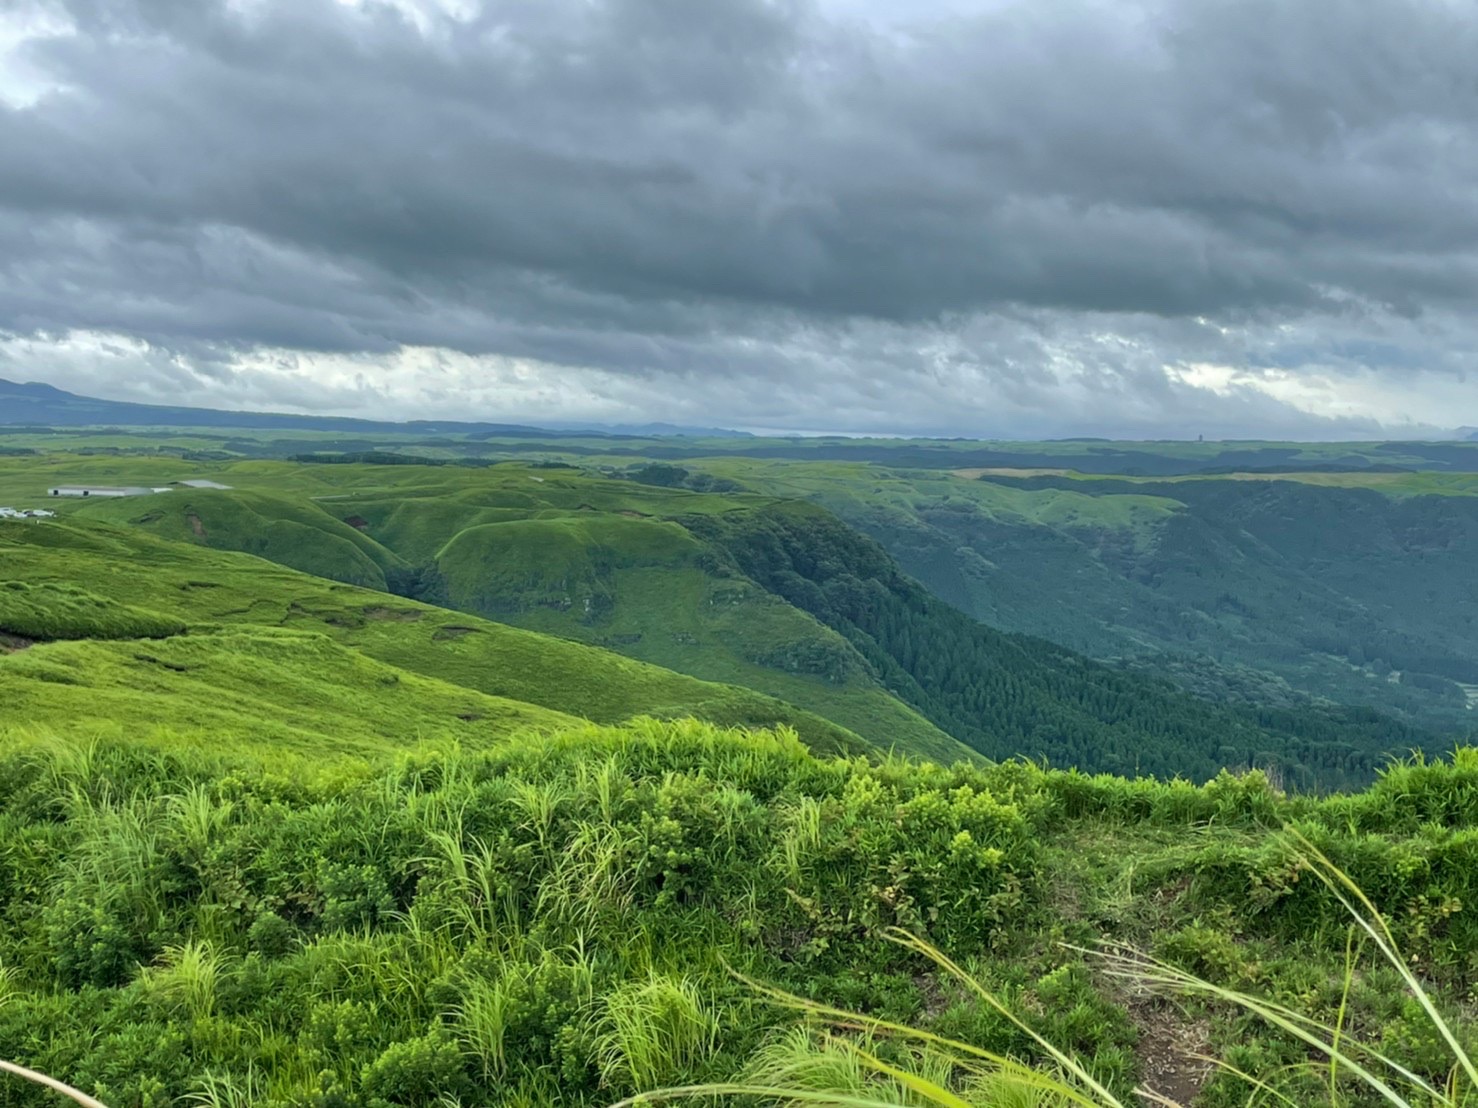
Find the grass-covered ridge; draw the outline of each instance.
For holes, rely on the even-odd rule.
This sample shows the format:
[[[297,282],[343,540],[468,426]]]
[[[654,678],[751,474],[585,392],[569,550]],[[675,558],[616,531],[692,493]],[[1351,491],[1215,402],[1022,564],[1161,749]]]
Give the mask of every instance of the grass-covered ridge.
[[[83,521],[39,524],[0,523],[0,579],[65,593],[79,581],[114,605],[169,613],[195,633],[217,629],[309,632],[327,637],[336,645],[404,672],[553,713],[611,723],[641,715],[692,716],[728,725],[790,725],[822,749],[861,749],[867,745],[845,728],[748,689],[702,681],[595,648],[288,570],[254,558],[156,538],[138,529]],[[139,695],[128,715],[148,719],[154,710],[147,696]],[[0,656],[0,672],[37,649]]]
[[[202,469],[232,489],[176,491],[118,501],[53,503],[66,516],[127,524],[176,541],[250,553],[320,576],[413,597],[526,628],[577,640],[707,681],[750,688],[832,721],[872,743],[948,760],[963,755],[961,744],[885,689],[848,643],[807,614],[719,565],[720,558],[671,521],[671,516],[748,510],[768,498],[710,495],[597,478],[576,471],[523,466],[454,471],[418,465],[316,465],[248,462]],[[67,464],[117,481],[162,485],[188,471],[169,458],[106,459],[28,459],[34,482],[52,465]]]
[[[1365,962],[1347,995],[1340,988],[1347,934],[1342,906],[1305,872],[1277,828],[1291,821],[1383,905],[1441,1007],[1472,1036],[1467,996],[1478,930],[1457,905],[1477,898],[1478,754],[1460,751],[1456,765],[1401,765],[1365,793],[1321,801],[1283,798],[1260,775],[1222,776],[1205,787],[1048,772],[1017,764],[978,768],[818,759],[790,736],[651,721],[522,738],[481,751],[439,749],[304,772],[224,745],[213,750],[13,733],[0,740],[0,965],[0,1055],[56,1075],[117,1106],[175,1103],[372,1106],[603,1104],[645,1088],[770,1072],[817,1049],[804,1020],[760,997],[733,972],[876,1018],[910,1023],[1039,1065],[1047,1059],[1025,1032],[883,933],[899,925],[929,938],[1127,1102],[1136,1081],[1212,1108],[1245,1104],[1245,1086],[1173,1063],[1180,1048],[1206,1050],[1279,1085],[1297,1105],[1323,1104],[1319,1075],[1294,1069],[1303,1045],[1215,1003],[1182,1011],[1127,992],[1072,948],[1107,938],[1135,943],[1213,980],[1258,990],[1344,1024],[1429,1081],[1442,1082],[1447,1064],[1389,973]],[[43,1105],[45,1093],[7,1085],[7,1104]]]
[[[181,489],[173,492],[140,498],[89,503],[85,508],[88,517],[138,526],[166,538],[252,554],[303,572],[369,588],[386,589],[386,573],[403,564],[393,553],[309,500],[257,491]]]

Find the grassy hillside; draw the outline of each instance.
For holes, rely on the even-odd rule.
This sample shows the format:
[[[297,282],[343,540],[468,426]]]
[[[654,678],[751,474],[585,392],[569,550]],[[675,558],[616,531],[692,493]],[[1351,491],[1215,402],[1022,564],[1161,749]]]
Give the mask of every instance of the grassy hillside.
[[[287,752],[318,760],[338,754],[370,756],[428,741],[453,741],[478,748],[508,735],[567,728],[578,721],[572,716],[429,678],[379,662],[316,633],[259,628],[182,635],[158,642],[123,641],[40,644],[0,659],[0,698],[6,705],[7,719],[28,727],[126,738],[163,745],[182,740],[274,756]]]
[[[856,735],[821,718],[750,690],[701,681],[590,647],[287,570],[255,558],[159,539],[138,530],[79,520],[74,523],[0,523],[0,579],[66,591],[85,581],[90,593],[127,607],[169,612],[192,630],[282,628],[325,635],[334,643],[393,667],[494,697],[601,722],[615,722],[638,715],[693,716],[728,725],[788,724],[823,749],[857,749],[863,745]],[[0,657],[0,667],[14,662],[21,654]]]
[[[743,511],[764,498],[730,498],[594,478],[576,471],[512,466],[450,475],[424,466],[308,465],[250,462],[209,470],[232,491],[186,489],[128,500],[56,504],[65,515],[127,523],[173,539],[247,552],[328,578],[392,591],[525,628],[570,638],[709,681],[755,689],[838,723],[876,745],[951,761],[970,751],[883,688],[850,644],[807,614],[747,581],[664,515]],[[91,460],[68,472],[96,469],[113,482],[158,484],[178,478],[178,464],[163,459]]]
[[[633,472],[639,480],[613,480],[566,467],[503,465],[478,470],[408,464],[294,464],[253,461],[215,467],[211,474],[240,490],[198,498],[187,492],[59,509],[77,517],[101,514],[200,543],[239,545],[276,510],[306,541],[298,563],[348,577],[346,530],[386,566],[385,584],[394,593],[611,650],[705,680],[755,689],[838,723],[876,745],[952,760],[964,744],[991,757],[1024,754],[1093,769],[1209,776],[1222,766],[1273,765],[1301,788],[1361,784],[1391,751],[1440,748],[1446,740],[1418,723],[1316,703],[1258,671],[1158,662],[1148,676],[1166,672],[1231,708],[1219,708],[1132,673],[1111,673],[1049,643],[1000,635],[929,599],[885,554],[824,514],[786,515],[794,501],[734,490],[742,478],[771,492],[827,499],[906,553],[924,549],[916,569],[938,594],[963,606],[961,578],[980,586],[1001,580],[1009,564],[1012,591],[989,614],[1010,627],[1009,612],[1029,612],[1060,641],[1077,627],[1077,644],[1107,657],[1119,654],[1080,632],[1102,612],[1101,626],[1120,634],[1104,606],[1117,598],[1078,567],[1036,552],[1027,538],[989,564],[966,539],[945,532],[987,518],[1028,535],[1066,535],[1090,549],[1097,574],[1119,561],[1160,557],[1163,534],[1185,515],[1185,506],[1156,487],[1100,497],[1075,488],[1018,488],[943,474],[890,474],[869,467],[714,464],[709,475],[657,464]],[[379,657],[417,668],[388,654],[418,633],[354,618],[336,633],[374,642]],[[97,464],[135,481],[164,481],[166,459],[108,460]],[[1437,699],[1426,685],[1387,683],[1386,707]],[[1177,627],[1195,617],[1191,598],[1177,592],[1159,600]],[[536,689],[505,684],[483,690],[563,709]],[[968,490],[934,510],[920,498],[939,484]],[[191,525],[199,501],[228,518],[217,530]],[[1168,647],[1141,636],[1133,653],[1163,656]],[[411,652],[454,653],[444,643],[416,643]],[[1465,715],[1461,689],[1448,679],[1456,714]],[[778,563],[764,550],[777,537],[783,550]],[[1257,576],[1257,560],[1243,556],[1242,572]],[[1099,479],[1083,485],[1114,492],[1113,483]],[[772,521],[795,522],[769,534]]]
[[[875,743],[946,759],[959,753],[943,732],[883,690],[867,662],[846,639],[791,604],[721,564],[712,551],[678,523],[589,512],[581,516],[520,520],[474,526],[461,531],[438,552],[435,563],[448,605],[533,629],[576,638],[695,676],[756,688],[804,706],[871,738]]]
[[[1187,1055],[1217,1056],[1299,1105],[1330,1104],[1330,1068],[1302,1042],[1215,1000],[1171,1001],[1115,979],[1086,947],[1129,942],[1219,984],[1246,989],[1341,1028],[1346,1044],[1365,1042],[1440,1089],[1452,1059],[1395,971],[1349,940],[1346,911],[1279,827],[1291,820],[1370,893],[1463,1042],[1474,1042],[1470,987],[1478,932],[1460,905],[1477,899],[1478,752],[1460,752],[1456,766],[1402,765],[1365,794],[1319,801],[1282,798],[1261,776],[1223,777],[1202,788],[1002,766],[954,769],[816,758],[790,736],[648,722],[511,741],[480,752],[444,750],[305,770],[289,750],[274,762],[230,742],[199,746],[10,732],[0,736],[0,1056],[55,1074],[121,1108],[174,1104],[391,1107],[597,1105],[659,1086],[750,1077],[891,1103],[919,1103],[874,1075],[849,1045],[932,1075],[971,1108],[1060,1108],[1064,1101],[989,1082],[889,1041],[867,1019],[900,1021],[1050,1070],[1052,1060],[1006,1013],[1068,1052],[1127,1105],[1139,1084],[1175,1103],[1224,1108],[1248,1104],[1248,1084]],[[940,945],[1000,1000],[1000,1010],[885,934],[902,926]],[[866,1015],[834,1029],[770,1002],[735,974]],[[42,1108],[52,1094],[17,1082],[3,1085],[6,1105]],[[1373,1103],[1336,1075],[1340,1106]]]
[[[162,537],[253,554],[288,567],[346,583],[384,590],[387,586],[385,573],[403,564],[394,554],[310,501],[262,492],[235,490],[183,490],[139,498],[92,502],[76,510],[88,517],[142,527]]]
[[[123,604],[115,598],[99,596],[69,584],[8,580],[0,582],[0,633],[17,640],[118,639],[160,638],[183,632],[185,625],[179,618]]]

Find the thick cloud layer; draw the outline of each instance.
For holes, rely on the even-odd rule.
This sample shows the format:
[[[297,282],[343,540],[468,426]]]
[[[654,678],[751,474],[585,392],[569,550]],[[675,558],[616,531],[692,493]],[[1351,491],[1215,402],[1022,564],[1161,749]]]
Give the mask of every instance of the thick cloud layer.
[[[916,7],[886,23],[856,0],[515,0],[447,6],[303,0],[61,0],[0,15],[12,43],[0,85],[0,335],[0,372],[130,397],[170,395],[203,403],[529,418],[662,418],[778,427],[1025,434],[1079,433],[1352,435],[1413,432],[1415,424],[1478,423],[1478,388],[1464,379],[1478,336],[1467,316],[1478,288],[1478,23],[1466,5],[1396,0],[1158,0],[1138,6],[1068,0]]]

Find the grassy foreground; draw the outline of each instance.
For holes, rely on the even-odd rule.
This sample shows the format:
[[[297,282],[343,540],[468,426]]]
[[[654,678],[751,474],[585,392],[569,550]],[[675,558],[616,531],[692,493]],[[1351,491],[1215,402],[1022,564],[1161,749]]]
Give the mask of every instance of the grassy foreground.
[[[1106,940],[1133,944],[1221,986],[1254,992],[1341,1026],[1437,1088],[1448,1080],[1452,1056],[1396,971],[1350,946],[1349,914],[1278,829],[1290,822],[1380,904],[1422,982],[1468,1041],[1478,930],[1463,905],[1478,903],[1478,751],[1459,751],[1453,764],[1401,764],[1365,793],[1321,800],[1282,797],[1259,775],[1223,776],[1203,787],[1044,771],[1020,764],[976,767],[819,758],[788,733],[729,731],[694,722],[639,721],[522,737],[478,751],[453,746],[329,763],[282,752],[6,731],[0,744],[0,1056],[56,1076],[112,1105],[598,1105],[653,1088],[787,1073],[818,1091],[846,1092],[858,1078],[856,1045],[901,1071],[918,1061],[905,1046],[856,1024],[839,1032],[758,992],[737,975],[837,1008],[920,1028],[1043,1068],[1055,1065],[1036,1032],[1126,1104],[1138,1083],[1183,1103],[1245,1105],[1248,1087],[1183,1059],[1187,1051],[1212,1054],[1272,1085],[1290,1104],[1328,1103],[1331,1085],[1298,1038],[1213,996],[1175,1006],[1127,986],[1084,949]],[[948,1066],[932,1075],[964,1105],[1054,1104],[1028,1089],[979,1086]],[[885,941],[891,927],[924,935],[1003,1004],[998,1009],[916,948]],[[49,1104],[50,1093],[18,1082],[1,1086],[5,1105]],[[1336,1080],[1340,1104],[1378,1102]]]

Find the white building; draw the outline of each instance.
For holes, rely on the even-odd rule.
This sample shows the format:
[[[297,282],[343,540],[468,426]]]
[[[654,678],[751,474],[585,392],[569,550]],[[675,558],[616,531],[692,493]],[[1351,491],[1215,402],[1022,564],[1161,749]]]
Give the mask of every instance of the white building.
[[[49,495],[55,497],[92,497],[113,498],[146,495],[151,494],[155,490],[145,487],[74,486],[62,485],[49,488]]]

